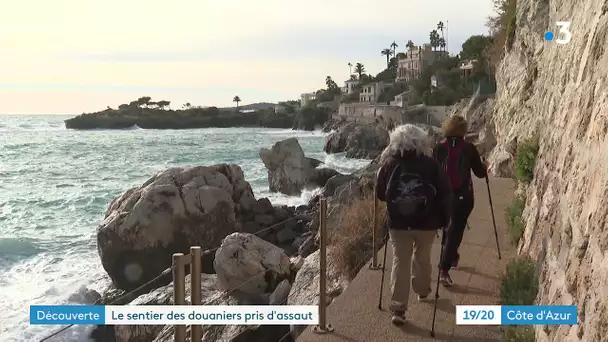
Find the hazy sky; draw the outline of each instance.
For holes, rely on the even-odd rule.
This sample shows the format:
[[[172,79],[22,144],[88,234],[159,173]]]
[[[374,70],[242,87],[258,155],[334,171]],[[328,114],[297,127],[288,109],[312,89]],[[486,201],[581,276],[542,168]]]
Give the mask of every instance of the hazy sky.
[[[485,20],[492,12],[492,0],[386,0],[382,1],[338,0],[215,0],[145,0],[6,0],[0,7],[0,113],[25,114],[73,114],[114,107],[142,96],[171,101],[173,109],[187,102],[197,105],[231,106],[233,95],[239,95],[244,103],[269,102],[299,98],[299,94],[323,88],[325,76],[331,75],[341,87],[349,74],[348,62],[360,62],[374,75],[382,70],[386,62],[380,51],[394,41],[403,49],[408,39],[420,44],[428,41],[429,32],[441,20],[448,23],[448,43],[450,52],[457,53],[463,41],[472,34],[486,34]]]

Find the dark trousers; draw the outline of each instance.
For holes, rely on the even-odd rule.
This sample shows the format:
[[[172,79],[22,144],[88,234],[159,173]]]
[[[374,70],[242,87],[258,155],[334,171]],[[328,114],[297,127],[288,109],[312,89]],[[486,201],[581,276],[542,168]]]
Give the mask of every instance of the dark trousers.
[[[447,232],[443,234],[444,252],[440,264],[440,268],[445,271],[448,271],[459,258],[458,250],[462,241],[464,232],[466,228],[468,218],[473,210],[474,204],[474,199],[473,194],[465,194],[463,195],[455,194],[451,219],[451,225]]]

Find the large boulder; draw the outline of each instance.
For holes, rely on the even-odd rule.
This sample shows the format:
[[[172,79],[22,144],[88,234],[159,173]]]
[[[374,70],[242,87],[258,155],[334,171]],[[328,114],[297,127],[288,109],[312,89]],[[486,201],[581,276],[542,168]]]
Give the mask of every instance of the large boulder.
[[[290,259],[282,249],[251,234],[241,233],[233,233],[224,239],[221,246],[216,252],[214,266],[222,289],[228,291],[238,290],[243,293],[259,295],[270,292],[283,280],[289,278],[291,270]]]
[[[252,210],[256,202],[250,185],[245,180],[241,167],[233,164],[220,164],[211,166],[183,167],[172,168],[159,173],[148,180],[141,186],[130,189],[114,199],[110,204],[105,217],[97,229],[97,245],[102,264],[116,286],[121,289],[130,290],[154,278],[171,265],[171,254],[179,252],[187,253],[190,246],[200,246],[204,248],[216,248],[225,236],[241,229],[241,217],[245,211]]]
[[[337,153],[346,152],[346,157],[352,158],[369,159],[374,159],[388,145],[389,139],[389,132],[379,124],[360,124],[352,122],[342,126],[336,131],[327,136],[324,143],[324,151],[327,153]]]
[[[315,168],[321,164],[321,161],[311,158],[306,157],[302,148],[296,138],[290,138],[274,143],[271,149],[261,148],[259,155],[268,171],[269,191],[278,192],[292,196],[299,196],[305,188],[310,188],[323,187],[328,179],[340,173],[330,168]]]
[[[270,150],[265,148],[261,149],[259,155],[268,170],[268,175],[269,187],[271,191],[283,193],[289,195],[299,195],[314,172],[314,168],[310,160],[306,158],[303,150],[296,138],[290,138],[285,140],[275,143]]]

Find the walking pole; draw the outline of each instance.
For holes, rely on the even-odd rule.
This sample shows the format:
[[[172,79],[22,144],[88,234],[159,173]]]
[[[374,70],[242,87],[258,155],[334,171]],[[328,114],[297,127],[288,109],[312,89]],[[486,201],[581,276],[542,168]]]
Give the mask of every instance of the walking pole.
[[[440,282],[441,264],[441,262],[443,258],[444,249],[445,235],[445,229],[442,234],[440,253],[440,257],[439,261],[436,288],[434,303],[432,322],[432,328],[431,326],[430,336],[434,338],[435,336],[434,328],[436,317],[437,306],[439,297],[439,292],[438,294]]]
[[[382,300],[383,290],[385,275],[386,262],[388,245],[388,237],[389,236],[385,236],[384,240],[384,252],[383,261],[381,266],[382,270],[380,287],[378,305],[378,309],[382,311]],[[387,235],[388,235],[388,230],[386,234]]]
[[[498,259],[501,260],[501,256],[499,244],[497,229],[494,214],[492,201],[490,187],[489,182],[489,178],[486,174],[486,182],[489,200],[489,204],[490,206],[492,219],[496,242],[498,255]]]

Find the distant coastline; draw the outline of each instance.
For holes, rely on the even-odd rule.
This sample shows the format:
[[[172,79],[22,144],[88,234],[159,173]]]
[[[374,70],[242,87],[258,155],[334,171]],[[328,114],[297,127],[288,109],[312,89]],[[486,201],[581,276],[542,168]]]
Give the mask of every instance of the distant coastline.
[[[315,108],[306,108],[299,110],[276,112],[274,103],[260,103],[230,108],[204,107],[195,107],[185,103],[182,109],[167,109],[169,102],[165,101],[152,102],[149,97],[143,97],[128,104],[119,105],[118,109],[108,108],[102,111],[90,113],[84,113],[75,117],[65,120],[66,128],[82,130],[93,129],[124,129],[136,126],[145,129],[186,129],[209,128],[244,127],[286,128],[306,130],[311,130],[327,121],[328,115],[324,110]]]

